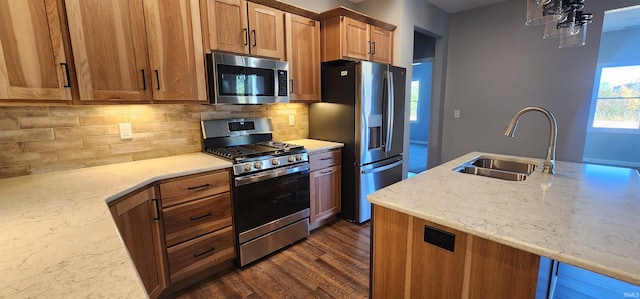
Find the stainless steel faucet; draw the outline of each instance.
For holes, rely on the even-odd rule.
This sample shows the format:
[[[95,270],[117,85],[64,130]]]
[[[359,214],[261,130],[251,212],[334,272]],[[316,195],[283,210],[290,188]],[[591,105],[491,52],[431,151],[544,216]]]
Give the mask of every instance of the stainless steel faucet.
[[[539,107],[527,107],[517,112],[511,121],[505,129],[504,134],[505,136],[514,137],[515,131],[520,117],[525,113],[531,111],[538,111],[544,114],[548,118],[550,126],[550,134],[548,147],[547,154],[546,158],[543,164],[543,173],[548,173],[552,174],[555,173],[555,150],[557,130],[557,123],[555,118],[553,114],[547,110],[543,108]]]

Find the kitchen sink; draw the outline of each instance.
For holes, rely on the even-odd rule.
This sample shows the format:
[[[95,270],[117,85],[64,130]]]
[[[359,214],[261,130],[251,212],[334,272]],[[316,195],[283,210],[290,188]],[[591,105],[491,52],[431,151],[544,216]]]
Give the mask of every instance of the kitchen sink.
[[[478,167],[485,169],[500,170],[514,172],[530,174],[535,170],[536,164],[514,161],[489,158],[480,157],[472,161],[470,165]]]
[[[537,165],[533,163],[484,157],[479,157],[452,169],[457,172],[488,177],[512,181],[524,181],[535,170]]]

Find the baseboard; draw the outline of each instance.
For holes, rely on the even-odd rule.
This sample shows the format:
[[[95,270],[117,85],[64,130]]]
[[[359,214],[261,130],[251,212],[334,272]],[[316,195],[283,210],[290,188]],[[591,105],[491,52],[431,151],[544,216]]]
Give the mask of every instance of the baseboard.
[[[410,144],[414,143],[412,144],[418,144],[427,146],[428,144],[428,142],[423,141],[419,141],[411,140],[409,142]]]

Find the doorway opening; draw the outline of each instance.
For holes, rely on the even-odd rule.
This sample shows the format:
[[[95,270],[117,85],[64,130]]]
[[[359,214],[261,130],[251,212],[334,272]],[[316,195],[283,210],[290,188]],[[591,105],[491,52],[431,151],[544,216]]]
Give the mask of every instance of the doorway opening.
[[[429,122],[431,95],[433,64],[435,53],[436,38],[414,30],[414,41],[413,60],[411,84],[411,97],[409,115],[410,120],[409,151],[408,176],[410,177],[427,169],[427,162]]]

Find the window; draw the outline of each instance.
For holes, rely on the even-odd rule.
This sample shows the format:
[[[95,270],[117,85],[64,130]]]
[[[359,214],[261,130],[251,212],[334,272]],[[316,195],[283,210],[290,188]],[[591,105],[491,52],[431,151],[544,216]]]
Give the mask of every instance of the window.
[[[599,84],[595,106],[592,118],[592,128],[609,129],[617,130],[640,129],[640,65],[628,65],[624,66],[601,67]]]
[[[419,98],[419,88],[420,82],[421,81],[417,80],[415,81],[411,81],[411,89],[410,110],[410,121],[415,122],[419,121],[418,120],[418,116]]]

